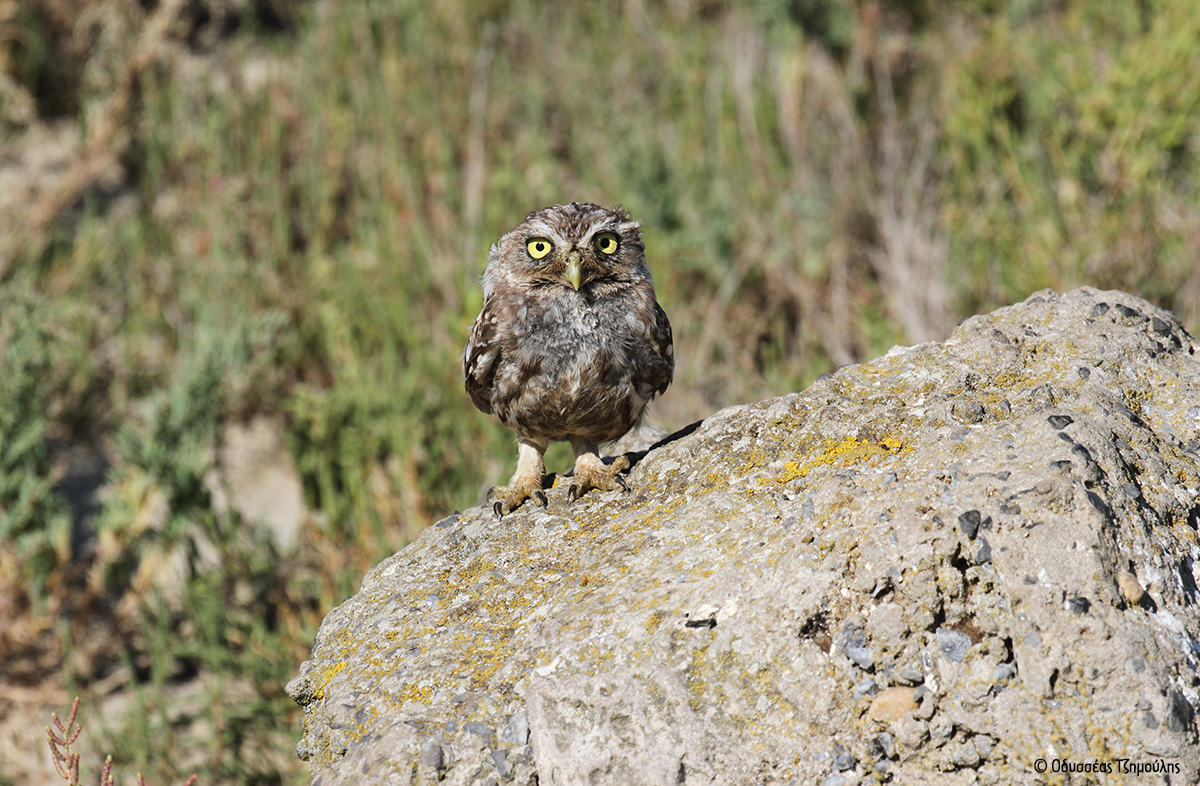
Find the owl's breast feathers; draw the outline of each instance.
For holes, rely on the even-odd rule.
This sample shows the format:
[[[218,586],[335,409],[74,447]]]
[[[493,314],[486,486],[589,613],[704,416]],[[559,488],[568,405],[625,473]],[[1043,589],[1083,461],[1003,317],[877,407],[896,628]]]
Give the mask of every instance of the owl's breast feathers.
[[[505,425],[524,435],[558,440],[580,435],[601,443],[618,438],[635,425],[651,398],[664,392],[673,378],[674,360],[670,320],[654,298],[653,287],[648,281],[599,295],[542,291],[491,293],[472,329],[464,354],[465,387],[473,403],[484,413],[496,414]]]

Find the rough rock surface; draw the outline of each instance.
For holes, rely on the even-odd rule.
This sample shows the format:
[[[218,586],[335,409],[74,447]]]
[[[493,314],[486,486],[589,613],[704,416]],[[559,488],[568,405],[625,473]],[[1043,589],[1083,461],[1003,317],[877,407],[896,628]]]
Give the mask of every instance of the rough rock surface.
[[[721,411],[645,453],[632,471],[632,493],[592,494],[568,506],[561,481],[544,509],[527,506],[498,522],[484,507],[449,517],[369,573],[360,592],[326,617],[310,660],[288,690],[305,709],[301,754],[320,784],[772,784],[1096,782],[1098,775],[1065,775],[1062,765],[1108,764],[1107,783],[1196,783],[1200,772],[1196,717],[1200,657],[1197,576],[1200,507],[1200,347],[1174,316],[1128,294],[1081,289],[1062,295],[1043,291],[1023,303],[965,321],[946,343],[894,349],[884,357],[825,376],[805,392]]]

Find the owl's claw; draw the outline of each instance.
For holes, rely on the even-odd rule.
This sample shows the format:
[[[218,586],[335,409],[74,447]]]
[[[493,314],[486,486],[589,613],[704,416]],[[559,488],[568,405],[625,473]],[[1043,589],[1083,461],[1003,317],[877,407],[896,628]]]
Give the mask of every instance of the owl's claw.
[[[568,489],[567,498],[569,502],[579,499],[590,490],[610,491],[619,488],[626,493],[631,489],[621,473],[630,467],[628,459],[624,456],[617,457],[611,464],[606,465],[593,456],[591,460],[585,461],[583,456],[577,461],[574,472],[575,481]]]
[[[527,499],[532,499],[535,505],[545,507],[548,503],[547,497],[541,487],[541,480],[537,478],[526,477],[513,479],[508,486],[495,487],[488,491],[488,499],[494,499],[492,510],[497,520],[517,510]]]

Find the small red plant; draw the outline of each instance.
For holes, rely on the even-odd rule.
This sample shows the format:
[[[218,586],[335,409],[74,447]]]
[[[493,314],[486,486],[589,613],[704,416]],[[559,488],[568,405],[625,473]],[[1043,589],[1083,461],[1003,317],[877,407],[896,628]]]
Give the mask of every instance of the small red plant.
[[[80,786],[79,773],[79,754],[71,751],[70,747],[77,739],[83,727],[76,723],[76,719],[80,700],[77,696],[73,702],[65,724],[61,722],[56,713],[52,713],[52,726],[46,726],[47,738],[56,770],[69,786]],[[112,758],[110,754],[106,759],[101,775],[100,786],[115,786],[112,774]],[[184,786],[194,786],[198,776],[194,773],[185,782]],[[143,775],[139,772],[137,776],[137,786],[145,786]]]
[[[48,741],[56,770],[60,776],[64,778],[70,786],[79,786],[79,754],[70,751],[69,746],[75,742],[81,731],[81,727],[75,724],[79,701],[77,696],[73,703],[65,726],[59,719],[56,713],[52,713],[53,729],[49,725],[46,729]]]

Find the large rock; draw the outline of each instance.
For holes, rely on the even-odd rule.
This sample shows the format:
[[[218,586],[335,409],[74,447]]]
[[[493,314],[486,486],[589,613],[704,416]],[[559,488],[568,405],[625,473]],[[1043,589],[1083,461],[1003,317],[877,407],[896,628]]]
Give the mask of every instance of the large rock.
[[[1043,291],[1023,303],[965,321],[946,343],[895,349],[869,364],[844,368],[804,392],[728,409],[652,448],[634,467],[631,493],[593,494],[567,503],[561,482],[546,509],[527,506],[498,522],[486,508],[446,518],[365,577],[361,592],[328,615],[312,659],[288,690],[306,708],[299,752],[320,784],[925,784],[1066,782],[1062,769],[1098,764],[1112,783],[1195,783],[1200,775],[1197,729],[1200,348],[1174,316],[1126,293]]]

